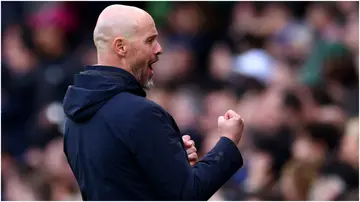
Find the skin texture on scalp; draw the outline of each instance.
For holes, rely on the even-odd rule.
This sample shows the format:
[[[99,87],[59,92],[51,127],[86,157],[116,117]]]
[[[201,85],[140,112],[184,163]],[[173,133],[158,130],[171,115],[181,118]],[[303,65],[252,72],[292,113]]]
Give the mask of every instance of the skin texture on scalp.
[[[144,11],[135,7],[120,5],[112,5],[105,8],[101,13],[98,18],[96,26],[93,33],[95,46],[96,46],[98,50],[102,50],[108,48],[110,44],[115,37],[121,36],[127,39],[131,39],[135,34],[139,27],[141,18],[142,18],[148,14]]]

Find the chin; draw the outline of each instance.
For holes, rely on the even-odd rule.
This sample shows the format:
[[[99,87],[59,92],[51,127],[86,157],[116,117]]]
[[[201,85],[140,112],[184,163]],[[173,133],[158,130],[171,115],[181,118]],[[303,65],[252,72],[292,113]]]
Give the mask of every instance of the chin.
[[[150,89],[154,87],[154,83],[152,79],[151,79],[147,81],[144,86],[144,89]]]

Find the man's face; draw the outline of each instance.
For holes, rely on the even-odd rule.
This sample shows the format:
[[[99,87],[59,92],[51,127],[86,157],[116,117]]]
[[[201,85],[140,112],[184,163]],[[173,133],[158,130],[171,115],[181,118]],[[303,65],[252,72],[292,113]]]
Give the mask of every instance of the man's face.
[[[155,24],[151,18],[139,23],[139,27],[136,34],[131,42],[130,41],[131,47],[129,50],[129,59],[131,68],[135,76],[142,86],[142,87],[147,89],[153,86],[152,77],[154,73],[153,71],[152,64],[158,61],[158,55],[162,53],[162,49],[160,45],[157,40],[157,36],[158,34],[156,29]]]

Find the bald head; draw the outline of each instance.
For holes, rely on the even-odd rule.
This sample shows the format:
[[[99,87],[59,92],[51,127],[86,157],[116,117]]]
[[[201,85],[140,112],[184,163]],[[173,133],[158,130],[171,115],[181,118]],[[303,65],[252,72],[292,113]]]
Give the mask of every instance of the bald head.
[[[150,15],[145,11],[135,7],[120,5],[111,5],[103,10],[98,19],[94,32],[94,40],[97,50],[97,64],[121,68],[133,74],[143,87],[146,88],[152,85],[152,80],[151,80],[153,73],[152,64],[158,60],[158,55],[162,53],[162,49],[157,40],[158,33],[154,21]]]
[[[122,37],[126,39],[130,39],[134,36],[141,25],[141,21],[145,18],[151,17],[148,13],[141,9],[135,7],[122,5],[112,5],[107,7],[103,10],[99,16],[96,26],[94,30],[93,37],[96,48],[97,47],[98,51],[106,49],[110,47],[112,41],[117,37]]]

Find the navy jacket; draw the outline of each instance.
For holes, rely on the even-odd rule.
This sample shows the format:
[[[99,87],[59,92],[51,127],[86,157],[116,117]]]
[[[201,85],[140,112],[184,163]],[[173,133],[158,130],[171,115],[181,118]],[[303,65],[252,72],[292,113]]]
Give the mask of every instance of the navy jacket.
[[[232,141],[223,137],[207,155],[193,167],[190,166],[178,127],[172,117],[157,104],[145,98],[146,94],[134,77],[129,73],[119,68],[104,66],[90,66],[75,77],[74,85],[68,87],[64,100],[64,110],[67,116],[65,127],[64,144],[64,151],[73,172],[81,189],[83,200],[208,200],[242,165],[243,161],[240,152]]]

